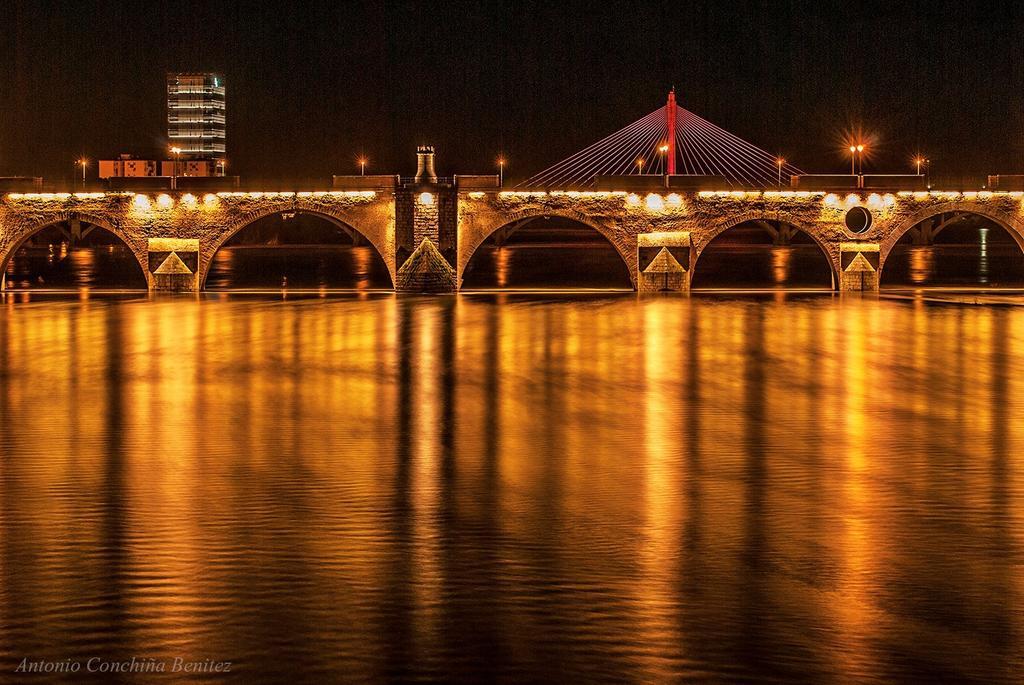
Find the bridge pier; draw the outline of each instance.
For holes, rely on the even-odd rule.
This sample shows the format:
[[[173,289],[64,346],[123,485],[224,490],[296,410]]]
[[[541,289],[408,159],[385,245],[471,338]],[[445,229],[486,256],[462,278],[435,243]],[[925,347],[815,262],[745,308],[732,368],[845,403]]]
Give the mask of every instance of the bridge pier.
[[[688,292],[690,287],[690,268],[691,256],[690,233],[686,231],[665,231],[637,235],[637,291],[642,292]]]
[[[457,289],[455,271],[440,249],[441,240],[440,195],[434,187],[404,194],[396,200],[411,204],[411,226],[407,226],[405,231],[396,231],[407,236],[411,233],[411,240],[400,247],[399,254],[406,253],[411,245],[415,248],[399,266],[394,284],[396,292],[419,292],[442,293],[453,292]]]
[[[150,238],[148,242],[148,265],[147,279],[150,290],[180,292],[194,292],[200,290],[199,267],[200,241],[196,239]]]
[[[858,242],[849,242],[840,244],[840,272],[838,288],[841,291],[864,291],[877,292],[879,288],[880,245],[876,243]]]

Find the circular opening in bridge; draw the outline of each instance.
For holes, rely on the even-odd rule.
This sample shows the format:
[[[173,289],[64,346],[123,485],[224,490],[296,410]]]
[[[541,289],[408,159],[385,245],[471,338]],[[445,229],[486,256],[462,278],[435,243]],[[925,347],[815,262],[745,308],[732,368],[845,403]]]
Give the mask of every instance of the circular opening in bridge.
[[[392,285],[387,266],[375,248],[356,230],[340,222],[315,214],[296,212],[281,212],[258,219],[237,232],[215,253],[205,284],[207,289],[312,289],[363,290],[390,289]]]
[[[951,212],[937,215],[918,223],[901,236],[886,258],[881,273],[881,286],[894,288],[923,287],[1007,287],[1018,288],[1024,286],[1024,252],[1008,230],[989,218],[969,212]]]
[[[845,223],[849,231],[856,234],[862,234],[869,230],[872,224],[872,215],[869,210],[861,206],[856,206],[849,209],[845,216]]]
[[[536,217],[502,227],[490,235],[474,252],[463,274],[463,289],[549,289],[579,288],[586,289],[633,289],[628,267],[612,244],[593,228],[575,220],[558,217]]]
[[[767,219],[744,222],[721,233],[701,251],[695,265],[691,283],[692,289],[761,289],[796,288],[830,290],[833,286],[833,275],[828,257],[814,240],[804,232],[786,223]]]
[[[48,226],[29,236],[13,253],[5,266],[4,283],[6,290],[112,289],[145,290],[147,286],[146,277],[134,253],[120,238],[110,231],[82,220],[69,220]]]

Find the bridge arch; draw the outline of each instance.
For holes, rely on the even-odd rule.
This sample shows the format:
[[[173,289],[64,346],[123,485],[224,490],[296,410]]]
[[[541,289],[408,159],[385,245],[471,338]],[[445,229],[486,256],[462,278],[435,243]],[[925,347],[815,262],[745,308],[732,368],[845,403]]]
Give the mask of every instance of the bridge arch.
[[[14,237],[0,253],[0,277],[5,275],[11,259],[31,238],[48,228],[67,222],[78,221],[98,227],[111,234],[129,250],[140,270],[143,282],[151,287],[151,276],[148,269],[148,252],[145,244],[138,244],[117,222],[96,214],[74,210],[62,210],[47,215],[45,219],[14,227]]]
[[[462,284],[467,268],[484,243],[502,229],[518,224],[523,225],[537,219],[550,218],[559,218],[575,222],[589,228],[606,241],[619,257],[626,269],[632,286],[635,290],[637,280],[635,258],[636,241],[635,236],[627,236],[623,231],[614,229],[586,214],[569,208],[530,208],[512,212],[503,212],[482,228],[475,229],[470,236],[460,236],[460,243],[458,261],[458,284]],[[464,245],[461,240],[466,240]]]
[[[833,290],[838,286],[840,269],[838,254],[831,247],[835,247],[823,240],[816,226],[787,213],[756,210],[732,215],[709,229],[692,234],[695,239],[691,244],[691,259],[690,270],[691,284],[701,259],[717,238],[731,230],[748,223],[769,222],[777,222],[788,226],[809,238],[827,262]]]
[[[880,260],[882,268],[896,243],[910,230],[927,220],[943,214],[954,213],[971,214],[983,217],[992,221],[1008,232],[1024,252],[1024,221],[1017,215],[994,208],[983,202],[970,203],[956,202],[948,202],[943,204],[930,205],[909,216],[894,229],[890,231],[882,242]]]
[[[347,235],[360,237],[368,243],[387,268],[391,286],[393,287],[395,276],[393,260],[387,258],[388,252],[373,233],[361,229],[358,222],[344,212],[327,212],[317,208],[310,208],[298,203],[293,205],[264,207],[240,216],[230,223],[227,228],[203,253],[200,268],[200,289],[204,289],[216,255],[230,240],[257,222],[268,217],[290,213],[313,216],[326,221],[341,232]]]

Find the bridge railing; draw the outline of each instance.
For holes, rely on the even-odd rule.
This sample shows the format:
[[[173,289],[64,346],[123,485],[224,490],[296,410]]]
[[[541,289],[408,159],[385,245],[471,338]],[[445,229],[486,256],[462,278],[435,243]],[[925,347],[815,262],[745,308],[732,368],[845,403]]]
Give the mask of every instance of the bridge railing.
[[[790,184],[792,189],[815,191],[828,190],[857,190],[862,189],[885,190],[926,190],[928,186],[927,177],[923,175],[903,174],[800,174],[791,176]]]
[[[437,177],[436,183],[439,185],[454,185],[454,177]],[[409,176],[402,176],[400,179],[400,184],[404,186],[407,185],[415,185],[416,181],[415,177]]]

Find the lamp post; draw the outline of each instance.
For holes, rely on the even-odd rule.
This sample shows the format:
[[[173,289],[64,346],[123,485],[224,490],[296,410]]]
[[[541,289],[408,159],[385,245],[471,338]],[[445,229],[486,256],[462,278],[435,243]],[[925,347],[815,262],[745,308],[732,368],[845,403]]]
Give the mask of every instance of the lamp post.
[[[865,148],[863,144],[857,144],[856,148],[858,159],[858,165],[860,174],[863,174],[863,152]]]
[[[916,173],[919,177],[921,174],[921,168],[924,161],[921,157],[919,157],[915,159],[916,169]]]
[[[664,174],[668,177],[667,160],[667,155],[669,148],[668,144],[663,144],[657,149],[662,158],[662,166],[664,170]]]
[[[174,191],[177,187],[178,164],[180,157],[181,147],[173,146],[169,149],[174,156],[172,169],[171,188]]]
[[[776,159],[776,163],[778,171],[778,187],[781,191],[782,184],[781,181],[782,173],[782,169],[786,161],[780,157]]]
[[[638,158],[636,161],[636,165],[638,170],[638,174],[642,175],[644,160],[643,158]]]
[[[507,160],[502,156],[497,157],[497,163],[499,171],[499,187],[503,187],[503,170]]]
[[[851,155],[851,175],[856,175],[856,154],[857,148],[853,145],[849,146],[849,151]]]
[[[86,189],[86,176],[87,160],[84,158],[82,158],[77,161],[77,166],[81,166],[82,178],[82,187],[83,193]]]
[[[358,161],[360,168],[360,175],[365,177],[365,168],[368,161],[365,157],[360,157]]]

